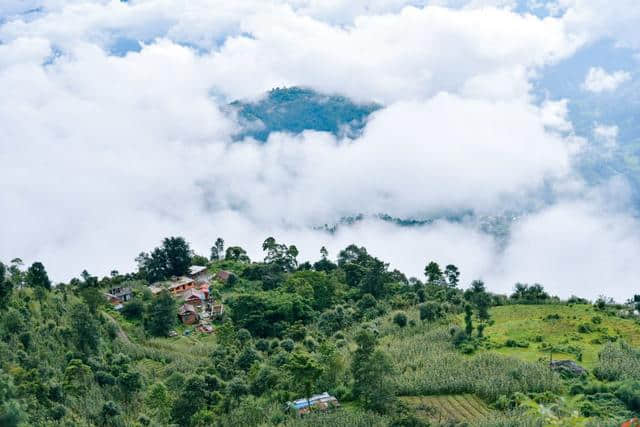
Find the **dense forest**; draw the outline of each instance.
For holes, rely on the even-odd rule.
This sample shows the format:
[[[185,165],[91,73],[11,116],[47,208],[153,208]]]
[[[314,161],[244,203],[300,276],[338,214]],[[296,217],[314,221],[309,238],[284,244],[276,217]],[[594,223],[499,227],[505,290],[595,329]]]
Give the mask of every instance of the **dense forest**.
[[[549,295],[540,284],[515,284],[512,295],[493,294],[481,280],[460,284],[460,270],[453,264],[443,266],[425,259],[424,277],[410,279],[358,245],[349,245],[333,258],[323,246],[316,261],[299,262],[297,248],[269,237],[263,242],[264,260],[250,260],[245,249],[216,240],[207,256],[194,253],[182,237],[168,237],[156,248],[137,256],[138,270],[127,274],[116,271],[101,279],[85,271],[67,283],[52,283],[42,262],[26,266],[18,257],[0,266],[0,426],[308,426],[476,426],[616,425],[640,415],[640,295],[630,294],[627,303],[617,303],[604,297],[592,302],[575,296],[565,301]]]

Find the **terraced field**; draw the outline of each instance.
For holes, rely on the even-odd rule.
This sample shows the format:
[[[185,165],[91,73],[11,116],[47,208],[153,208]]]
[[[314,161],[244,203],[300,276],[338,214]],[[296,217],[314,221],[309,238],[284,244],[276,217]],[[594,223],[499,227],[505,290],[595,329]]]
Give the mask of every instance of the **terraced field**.
[[[401,397],[401,400],[413,408],[418,416],[427,420],[469,422],[484,418],[491,414],[491,409],[482,401],[476,396],[469,394],[463,394],[460,395],[420,396],[411,396]]]

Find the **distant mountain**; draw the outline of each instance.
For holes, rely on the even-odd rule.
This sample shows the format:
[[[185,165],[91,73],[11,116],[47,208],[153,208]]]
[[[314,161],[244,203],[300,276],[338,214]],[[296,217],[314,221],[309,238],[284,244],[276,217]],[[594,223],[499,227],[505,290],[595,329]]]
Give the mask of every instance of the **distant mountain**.
[[[229,106],[236,111],[243,129],[239,134],[235,135],[236,139],[241,139],[245,137],[252,137],[260,141],[266,141],[271,132],[285,132],[296,134],[306,130],[312,130],[330,132],[337,136],[353,138],[360,134],[370,114],[383,106],[374,103],[358,104],[343,96],[321,94],[311,89],[296,87],[289,88],[277,88],[268,92],[266,97],[256,102],[233,101]]]

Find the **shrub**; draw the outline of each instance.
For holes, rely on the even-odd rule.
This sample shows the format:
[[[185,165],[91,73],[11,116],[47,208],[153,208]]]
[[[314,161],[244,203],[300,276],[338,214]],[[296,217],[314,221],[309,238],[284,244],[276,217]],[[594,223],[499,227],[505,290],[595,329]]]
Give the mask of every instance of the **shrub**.
[[[144,312],[144,304],[138,299],[134,299],[124,304],[121,310],[121,314],[126,318],[131,319],[141,319]]]
[[[592,326],[586,323],[583,323],[578,326],[578,332],[581,333],[589,333],[593,332]]]
[[[290,352],[293,350],[295,344],[293,340],[288,338],[289,339],[282,340],[280,343],[280,347],[284,349],[285,351]]]
[[[394,315],[393,320],[394,323],[402,328],[406,326],[407,324],[407,317],[405,313],[403,312],[399,312]]]
[[[269,341],[265,339],[260,339],[256,341],[255,346],[256,349],[263,352],[267,352],[269,349],[270,348]]]
[[[423,320],[429,321],[429,322],[437,320],[442,317],[442,310],[441,306],[437,303],[433,301],[429,301],[419,306],[420,319]]]
[[[602,322],[602,317],[599,316],[595,316],[591,318],[591,322],[594,324],[601,324]]]
[[[506,347],[515,348],[528,348],[530,344],[526,341],[520,341],[513,339],[510,339],[506,340],[505,345]]]

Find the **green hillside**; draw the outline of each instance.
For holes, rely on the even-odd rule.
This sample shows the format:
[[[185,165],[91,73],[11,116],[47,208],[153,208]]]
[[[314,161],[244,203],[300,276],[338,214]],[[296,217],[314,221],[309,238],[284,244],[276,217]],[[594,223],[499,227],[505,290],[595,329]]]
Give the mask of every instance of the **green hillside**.
[[[137,255],[137,271],[98,278],[84,271],[80,278],[52,286],[44,266],[39,262],[25,268],[17,258],[0,268],[0,426],[8,426],[395,426],[449,426],[464,423],[481,426],[608,425],[640,414],[640,327],[634,304],[617,305],[604,301],[576,304],[549,297],[541,286],[520,285],[512,296],[490,294],[482,281],[475,281],[463,292],[458,281],[459,271],[453,264],[442,268],[432,261],[425,266],[425,280],[410,279],[361,247],[352,244],[338,253],[334,262],[323,247],[315,262],[299,262],[297,247],[268,238],[263,243],[264,259],[252,262],[244,249],[216,241],[208,258],[194,253],[184,239],[172,236],[148,253]],[[572,360],[552,367],[547,360],[552,349],[554,360]]]

